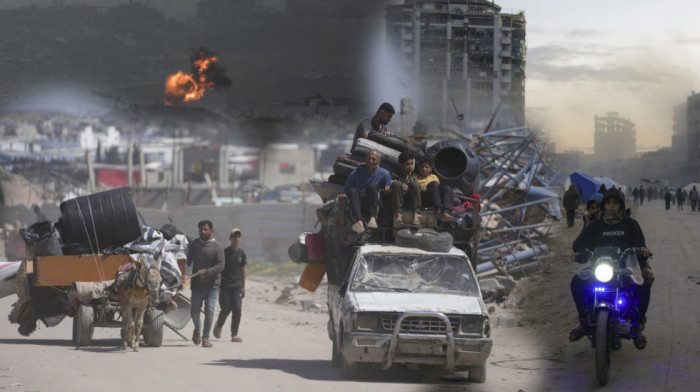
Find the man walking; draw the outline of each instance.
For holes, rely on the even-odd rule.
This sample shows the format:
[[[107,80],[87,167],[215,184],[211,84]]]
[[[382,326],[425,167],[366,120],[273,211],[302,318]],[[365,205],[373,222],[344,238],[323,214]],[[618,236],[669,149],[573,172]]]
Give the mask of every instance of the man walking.
[[[209,340],[209,335],[214,317],[214,313],[221,277],[221,273],[224,268],[224,249],[216,240],[213,235],[213,223],[208,220],[202,220],[198,224],[199,237],[190,244],[187,260],[187,265],[192,267],[192,273],[191,290],[192,294],[191,303],[191,317],[195,327],[192,340],[195,345],[202,344],[203,347],[213,347]],[[205,308],[205,316],[203,330],[200,320],[200,314],[203,303]]]
[[[580,203],[580,195],[576,191],[575,187],[572,183],[566,192],[565,192],[563,200],[564,208],[566,211],[567,223],[567,227],[571,227],[574,225],[575,213]]]
[[[235,228],[230,232],[230,238],[231,246],[224,248],[225,266],[221,276],[221,282],[219,298],[219,303],[221,309],[216,323],[213,330],[213,334],[217,339],[221,338],[221,332],[229,313],[232,313],[231,328],[231,342],[242,342],[242,338],[238,337],[238,331],[241,318],[242,304],[242,300],[245,296],[246,263],[246,254],[240,247],[242,236],[241,229]]]

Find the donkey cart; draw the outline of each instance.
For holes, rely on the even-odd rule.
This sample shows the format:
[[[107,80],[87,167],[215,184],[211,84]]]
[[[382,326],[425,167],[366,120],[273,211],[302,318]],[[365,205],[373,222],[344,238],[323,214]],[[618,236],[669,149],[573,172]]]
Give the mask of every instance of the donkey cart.
[[[16,284],[19,300],[15,305],[15,316],[20,324],[19,332],[26,336],[35,329],[37,320],[41,320],[48,326],[56,325],[66,315],[73,317],[72,340],[76,346],[91,346],[95,327],[112,328],[123,328],[123,323],[119,300],[114,290],[110,289],[112,281],[120,267],[133,261],[128,255],[95,255],[89,254],[77,256],[43,256],[25,260],[20,270]],[[153,347],[161,347],[165,325],[180,335],[178,330],[184,328],[190,318],[189,314],[190,300],[176,293],[171,299],[177,307],[166,314],[160,307],[149,306],[144,315],[142,333],[144,343]],[[178,260],[179,270],[184,277],[184,260]],[[124,330],[120,331],[123,339]]]

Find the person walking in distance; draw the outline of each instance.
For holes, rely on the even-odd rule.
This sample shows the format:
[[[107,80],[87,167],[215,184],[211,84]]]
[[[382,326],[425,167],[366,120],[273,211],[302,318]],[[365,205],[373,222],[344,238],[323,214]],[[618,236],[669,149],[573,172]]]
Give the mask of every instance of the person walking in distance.
[[[571,227],[574,226],[575,217],[576,211],[580,203],[580,195],[576,191],[575,187],[572,183],[566,192],[565,192],[563,200],[564,209],[566,210],[567,227]]]
[[[221,285],[219,297],[219,304],[221,309],[216,323],[214,327],[213,334],[217,339],[221,338],[221,332],[229,313],[232,315],[231,324],[231,342],[243,342],[238,334],[242,310],[242,300],[245,296],[245,290],[246,272],[245,267],[247,263],[245,252],[239,247],[242,239],[242,233],[240,229],[234,228],[231,232],[229,237],[231,245],[224,249],[225,265],[224,269],[221,275]]]
[[[193,343],[208,348],[213,346],[209,340],[209,335],[213,321],[215,308],[221,277],[221,273],[224,268],[224,249],[216,240],[213,235],[213,223],[208,220],[203,220],[198,223],[199,238],[194,239],[190,245],[186,264],[192,268],[191,292],[192,292],[190,313],[195,328],[192,339]],[[200,319],[200,314],[203,303],[205,308],[205,315],[203,329]]]

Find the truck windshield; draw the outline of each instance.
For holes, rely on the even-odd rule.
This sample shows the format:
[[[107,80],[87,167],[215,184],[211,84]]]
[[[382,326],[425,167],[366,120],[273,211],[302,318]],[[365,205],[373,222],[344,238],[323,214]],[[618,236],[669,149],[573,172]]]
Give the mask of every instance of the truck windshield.
[[[395,291],[419,293],[447,293],[477,295],[478,289],[475,276],[464,258],[454,255],[423,255],[401,254],[369,254],[360,258],[351,282],[350,288],[354,291]]]

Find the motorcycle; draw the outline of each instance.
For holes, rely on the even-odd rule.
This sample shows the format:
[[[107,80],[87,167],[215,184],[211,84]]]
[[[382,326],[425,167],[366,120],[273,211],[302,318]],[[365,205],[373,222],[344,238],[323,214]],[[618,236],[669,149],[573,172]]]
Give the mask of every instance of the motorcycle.
[[[638,318],[638,294],[637,287],[643,285],[644,281],[636,255],[641,254],[641,248],[629,248],[622,251],[617,247],[606,246],[586,251],[588,260],[592,260],[592,266],[579,272],[578,277],[590,283],[586,285],[586,290],[591,290],[586,296],[590,305],[583,310],[581,315],[582,319],[587,326],[587,335],[590,340],[595,351],[596,365],[596,377],[599,385],[603,386],[608,383],[610,375],[610,355],[612,350],[621,349],[621,339],[635,339],[634,331]]]

